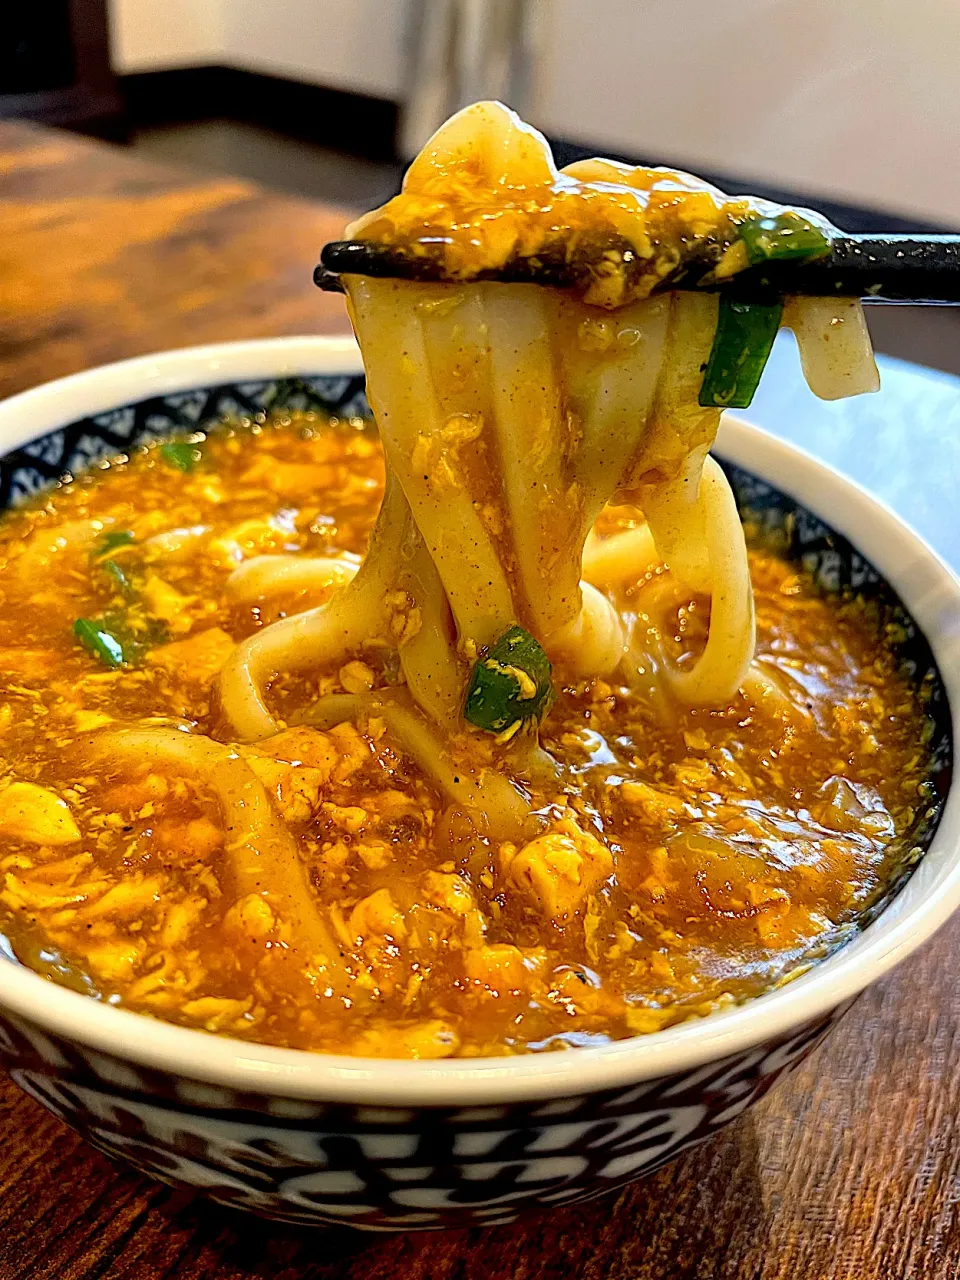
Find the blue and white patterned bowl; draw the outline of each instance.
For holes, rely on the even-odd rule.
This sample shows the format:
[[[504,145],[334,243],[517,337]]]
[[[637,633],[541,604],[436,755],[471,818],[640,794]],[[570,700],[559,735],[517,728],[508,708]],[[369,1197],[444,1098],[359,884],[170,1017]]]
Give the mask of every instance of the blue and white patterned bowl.
[[[725,422],[717,447],[744,509],[790,536],[793,550],[830,590],[851,586],[886,600],[905,628],[904,657],[917,677],[932,676],[938,787],[945,802],[939,824],[916,832],[925,854],[857,938],[792,984],[733,1010],[641,1038],[595,1048],[507,1059],[398,1062],[327,1056],[247,1044],[165,1024],[99,1003],[50,983],[15,963],[0,960],[0,1055],[15,1082],[100,1149],[159,1179],[277,1219],[394,1230],[505,1222],[522,1210],[593,1197],[646,1174],[729,1123],[820,1041],[865,987],[923,943],[960,903],[960,798],[950,792],[951,755],[960,698],[960,583],[913,532],[868,495],[812,458],[739,421]],[[199,348],[128,361],[50,384],[0,403],[0,506],[13,505],[46,484],[144,438],[235,412],[285,405],[322,407],[342,417],[366,413],[358,352],[350,339],[293,338]]]

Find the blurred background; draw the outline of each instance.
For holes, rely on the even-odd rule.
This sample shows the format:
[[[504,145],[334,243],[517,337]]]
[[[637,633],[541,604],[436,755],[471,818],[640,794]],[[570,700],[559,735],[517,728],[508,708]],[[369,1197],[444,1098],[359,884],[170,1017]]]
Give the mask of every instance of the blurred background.
[[[8,0],[0,24],[0,116],[22,117],[104,136],[164,160],[232,173],[293,193],[359,209],[380,202],[397,190],[404,163],[449,111],[480,96],[500,96],[548,134],[561,162],[589,152],[690,168],[731,191],[746,190],[821,209],[844,229],[951,230],[960,228],[960,104],[955,71],[960,50],[960,7],[955,0],[872,0],[869,5],[842,0],[598,0],[276,0]],[[879,349],[960,373],[960,315],[955,310],[883,308],[870,314]]]

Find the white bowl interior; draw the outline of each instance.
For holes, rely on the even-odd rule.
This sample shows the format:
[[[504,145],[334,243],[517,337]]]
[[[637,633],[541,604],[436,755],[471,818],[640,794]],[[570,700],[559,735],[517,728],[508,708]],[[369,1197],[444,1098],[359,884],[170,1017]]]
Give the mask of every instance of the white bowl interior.
[[[729,1011],[643,1037],[594,1048],[505,1059],[454,1059],[437,1062],[359,1059],[249,1044],[161,1023],[60,988],[23,967],[0,963],[0,1005],[22,1021],[116,1056],[196,1080],[285,1097],[400,1106],[431,1105],[473,1106],[566,1096],[664,1076],[736,1053],[820,1018],[862,990],[925,941],[960,904],[960,788],[952,788],[930,848],[893,902],[853,941],[790,984]],[[950,702],[953,739],[960,740],[960,579],[892,512],[853,483],[799,450],[738,419],[724,417],[715,452],[791,496],[855,546],[889,582],[928,639]],[[297,375],[352,375],[361,372],[359,353],[352,338],[293,337],[185,349],[125,361],[50,383],[0,403],[0,453],[5,453],[69,422],[152,396],[224,383]]]

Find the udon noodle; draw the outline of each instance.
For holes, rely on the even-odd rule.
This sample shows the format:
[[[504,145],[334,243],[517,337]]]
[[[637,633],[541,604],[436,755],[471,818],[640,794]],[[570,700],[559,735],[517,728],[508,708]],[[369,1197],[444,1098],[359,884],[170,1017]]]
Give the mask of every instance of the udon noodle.
[[[754,650],[753,599],[742,527],[728,482],[709,454],[722,408],[699,403],[717,331],[718,299],[711,293],[650,294],[665,272],[707,240],[724,246],[716,272],[737,263],[737,226],[763,213],[758,201],[732,201],[686,175],[589,160],[557,172],[544,139],[497,103],[468,107],[440,130],[409,170],[402,195],[347,229],[354,236],[435,254],[440,243],[453,284],[347,277],[350,311],[365,362],[368,394],[382,438],[389,476],[386,497],[364,567],[330,603],[251,636],[220,677],[221,704],[230,733],[249,741],[276,731],[264,690],[279,672],[336,661],[369,645],[396,647],[406,689],[384,709],[423,730],[408,747],[437,781],[451,772],[442,762],[445,740],[459,731],[469,670],[512,625],[522,627],[566,675],[582,680],[624,671],[664,708],[727,705],[749,675]],[[858,300],[794,300],[789,308],[809,382],[819,394],[849,394],[877,387],[877,374]],[[672,662],[648,628],[641,637],[626,624],[607,590],[664,561],[682,585],[710,598],[710,625],[701,654],[681,666]],[[474,280],[516,257],[553,254],[588,260],[581,296],[527,285]],[[490,778],[470,802],[494,828],[506,830],[523,808],[508,787]],[[636,526],[600,544],[591,531],[608,504],[629,505],[637,514]],[[522,699],[502,734],[519,754],[533,746],[538,716],[522,716]],[[629,249],[603,249],[613,235]],[[277,581],[292,570],[278,563]]]
[[[752,299],[668,286],[695,263],[706,283],[732,279],[757,260],[822,253],[831,230],[814,216],[725,196],[686,175],[590,160],[557,172],[544,140],[498,104],[479,104],[449,121],[410,168],[401,194],[348,232],[430,268],[417,279],[343,278],[378,432],[301,412],[217,425],[145,449],[33,500],[0,526],[0,913],[16,954],[49,976],[98,997],[189,1026],[314,1050],[429,1057],[563,1047],[649,1031],[723,1008],[793,978],[848,937],[912,857],[916,832],[932,806],[923,695],[902,672],[882,608],[855,597],[829,598],[761,538],[749,548],[728,478],[710,453],[723,407],[747,402],[779,323],[794,329],[809,386],[824,397],[875,389],[877,372],[856,299]],[[531,261],[566,265],[574,284],[562,290],[495,278]]]

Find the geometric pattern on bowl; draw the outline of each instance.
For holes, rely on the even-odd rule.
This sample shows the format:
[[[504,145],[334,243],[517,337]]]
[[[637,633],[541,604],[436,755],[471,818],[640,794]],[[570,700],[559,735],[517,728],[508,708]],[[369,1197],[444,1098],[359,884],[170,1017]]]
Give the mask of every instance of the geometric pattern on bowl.
[[[740,1054],[686,1072],[620,1089],[523,1104],[466,1108],[413,1108],[333,1105],[244,1093],[143,1068],[63,1040],[7,1014],[0,1015],[0,1057],[14,1082],[106,1154],[170,1185],[202,1192],[219,1202],[289,1223],[350,1225],[367,1230],[418,1230],[508,1222],[525,1210],[589,1199],[646,1175],[731,1122],[819,1043],[845,1007],[818,1022]]]
[[[525,1210],[589,1199],[649,1173],[728,1124],[816,1046],[852,1003],[851,999],[817,1021],[741,1053],[683,1072],[623,1088],[536,1102],[466,1108],[376,1107],[284,1099],[264,1093],[246,1093],[142,1067],[51,1034],[9,1013],[0,1014],[0,1057],[16,1084],[105,1153],[169,1184],[275,1219],[306,1224],[348,1224],[368,1230],[410,1230],[507,1222]],[[343,419],[369,416],[361,376],[323,376],[233,383],[154,397],[62,427],[0,459],[0,510],[18,504],[39,490],[153,438],[238,416],[251,417],[276,409],[313,409]],[[945,798],[953,765],[948,701],[927,641],[880,573],[843,538],[788,496],[747,471],[724,464],[743,516],[779,538],[787,555],[802,563],[826,592],[862,592],[898,627],[900,656],[911,679],[929,690],[935,792]],[[913,836],[920,853],[928,847],[936,829],[936,814],[919,814]],[[872,912],[877,915],[910,874],[909,868]]]

